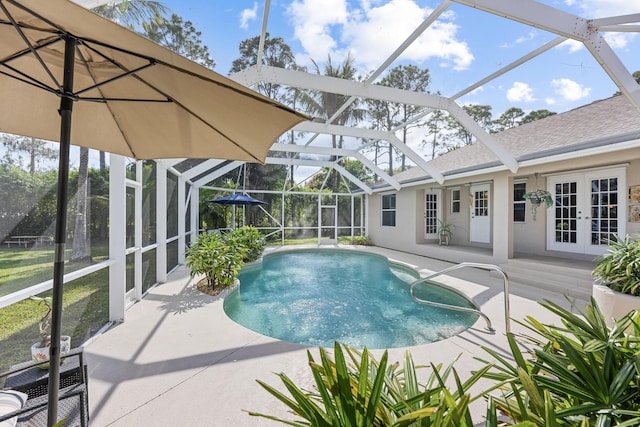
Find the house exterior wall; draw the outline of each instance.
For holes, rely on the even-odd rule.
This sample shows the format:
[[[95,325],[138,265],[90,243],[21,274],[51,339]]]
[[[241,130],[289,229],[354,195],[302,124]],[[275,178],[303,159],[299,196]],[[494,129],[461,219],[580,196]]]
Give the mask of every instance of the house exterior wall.
[[[547,189],[548,177],[558,174],[619,166],[626,167],[626,188],[619,190],[620,197],[629,197],[629,186],[640,186],[640,148],[633,148],[628,150],[598,153],[587,157],[572,158],[521,168],[516,174],[501,172],[447,180],[444,186],[433,183],[403,187],[397,194],[396,227],[381,227],[380,215],[380,193],[375,193],[369,198],[371,219],[369,225],[369,236],[374,244],[394,249],[456,262],[466,261],[502,263],[518,254],[561,256],[567,258],[585,259],[594,256],[547,250],[547,207],[538,208],[537,219],[533,220],[530,209],[530,203],[526,202],[525,222],[514,223],[513,183],[526,181],[526,190]],[[491,244],[470,243],[470,187],[475,183],[490,183]],[[436,239],[426,239],[424,233],[424,207],[425,193],[441,190],[441,218],[455,225],[450,247],[439,247]],[[627,218],[626,234],[640,233],[640,222],[629,222],[629,207],[627,206],[623,215]],[[451,212],[451,189],[460,189],[460,213]]]

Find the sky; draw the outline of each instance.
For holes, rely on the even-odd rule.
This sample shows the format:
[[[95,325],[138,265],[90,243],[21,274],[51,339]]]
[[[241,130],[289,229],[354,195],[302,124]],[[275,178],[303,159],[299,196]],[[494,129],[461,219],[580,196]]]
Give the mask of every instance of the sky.
[[[328,56],[336,65],[348,54],[354,57],[360,75],[374,71],[441,2],[428,0],[271,0],[267,30],[273,36],[282,37],[293,49],[298,63],[313,71],[312,58],[322,67]],[[454,3],[418,41],[403,53],[395,64],[412,64],[429,69],[431,77],[430,92],[451,96],[555,38],[554,34]],[[561,112],[611,96],[617,88],[588,51],[580,43],[566,42],[457,100],[461,104],[491,104],[494,118],[510,107],[518,107],[527,112],[542,109]],[[165,4],[184,19],[193,23],[216,63],[215,71],[228,76],[233,59],[238,58],[240,41],[260,34],[264,13],[265,1],[241,0],[164,0]],[[640,13],[640,0],[543,0],[544,3],[585,18],[589,18]],[[630,72],[640,70],[640,37],[635,33],[607,33],[606,39]]]

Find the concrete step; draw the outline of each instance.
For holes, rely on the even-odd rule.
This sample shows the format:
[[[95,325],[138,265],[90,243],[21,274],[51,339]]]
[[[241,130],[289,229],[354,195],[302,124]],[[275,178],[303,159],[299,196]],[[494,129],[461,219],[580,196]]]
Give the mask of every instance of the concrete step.
[[[501,266],[508,275],[513,290],[522,285],[533,288],[543,289],[560,293],[578,299],[588,301],[591,295],[593,279],[591,273],[595,264],[590,262],[566,260],[516,259],[510,259],[507,264]]]

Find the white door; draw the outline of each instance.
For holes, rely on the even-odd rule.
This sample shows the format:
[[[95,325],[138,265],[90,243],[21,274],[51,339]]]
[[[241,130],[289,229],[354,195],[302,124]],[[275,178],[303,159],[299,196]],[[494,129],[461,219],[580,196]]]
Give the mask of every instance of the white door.
[[[549,177],[548,188],[555,200],[555,205],[548,209],[547,215],[548,233],[548,249],[585,254],[601,254],[606,251],[607,241],[613,238],[615,234],[624,235],[626,222],[625,169],[612,169]]]
[[[438,221],[442,216],[439,200],[441,194],[439,190],[435,190],[432,192],[427,192],[425,195],[425,208],[424,212],[425,226],[425,239],[433,239],[437,237]]]
[[[472,185],[470,189],[472,200],[470,207],[470,241],[480,243],[490,243],[491,231],[490,202],[490,188],[489,184],[480,184],[476,185]]]

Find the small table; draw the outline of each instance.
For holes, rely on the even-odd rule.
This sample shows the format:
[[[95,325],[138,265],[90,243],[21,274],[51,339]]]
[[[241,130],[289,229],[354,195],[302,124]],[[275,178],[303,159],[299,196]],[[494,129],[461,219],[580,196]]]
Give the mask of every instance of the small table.
[[[60,375],[58,409],[58,417],[66,418],[70,425],[87,427],[89,420],[87,365],[81,347],[63,356],[59,371]],[[41,369],[38,365],[34,366],[33,362],[26,362],[9,368],[14,373],[6,373],[4,388],[20,391],[28,395],[27,407],[31,405],[33,409],[29,414],[23,416],[33,425],[40,425],[47,422],[47,408],[49,385],[49,369]]]
[[[43,369],[39,367],[34,367],[6,377],[5,388],[9,388],[26,393],[30,399],[40,396],[48,394],[48,369]],[[80,362],[78,357],[71,357],[64,360],[60,366],[60,389],[81,383],[82,379],[78,368]],[[86,382],[87,374],[87,366],[83,359],[84,378]],[[19,368],[20,364],[14,367]]]

